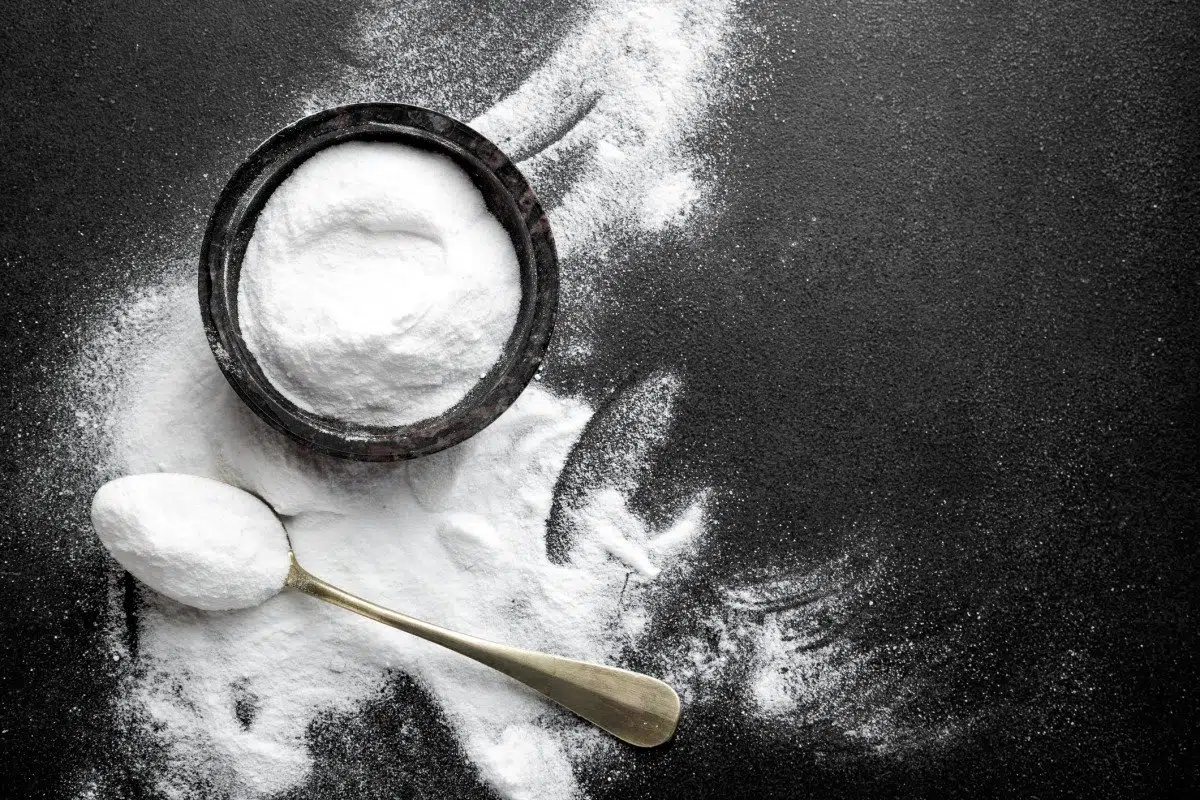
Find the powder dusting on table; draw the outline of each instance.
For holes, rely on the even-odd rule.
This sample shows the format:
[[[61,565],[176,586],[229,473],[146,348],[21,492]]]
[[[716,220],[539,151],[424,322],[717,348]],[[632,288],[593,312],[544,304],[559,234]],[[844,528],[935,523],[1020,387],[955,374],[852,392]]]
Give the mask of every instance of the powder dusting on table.
[[[478,114],[479,105],[463,106],[462,97],[472,95],[476,83],[460,65],[451,65],[433,81],[423,80],[412,68],[412,52],[397,45],[398,31],[421,26],[438,9],[432,4],[375,3],[364,12],[353,48],[360,62],[330,87],[315,90],[299,109],[306,114],[336,105],[395,96],[471,117],[470,124],[499,145],[518,165],[548,209],[564,272],[554,346],[556,357],[585,362],[591,351],[594,327],[610,299],[600,287],[618,267],[608,256],[615,244],[672,229],[695,231],[716,210],[718,163],[693,141],[701,131],[708,142],[729,132],[709,130],[708,111],[734,92],[735,73],[745,57],[746,42],[732,42],[738,36],[735,0],[603,0],[592,2],[518,87]],[[478,68],[502,71],[481,53]],[[736,81],[745,85],[752,77],[741,74]]]
[[[536,187],[559,181],[550,215],[564,262],[573,275],[562,287],[563,324],[559,326],[559,353],[576,361],[590,354],[593,327],[607,300],[598,285],[612,277],[613,264],[606,256],[615,242],[702,220],[711,202],[713,165],[688,142],[712,104],[727,91],[723,80],[734,62],[727,44],[734,4],[728,0],[700,0],[696,2],[614,2],[601,5],[561,43],[549,60],[516,90],[470,123],[509,152]]]
[[[661,372],[625,390],[598,415],[585,404],[532,386],[491,426],[461,445],[405,464],[343,462],[306,452],[268,428],[243,405],[215,367],[192,302],[190,274],[143,297],[123,330],[110,333],[105,363],[128,362],[103,427],[110,435],[108,471],[139,473],[161,469],[210,477],[253,491],[283,515],[298,558],[316,573],[349,591],[450,628],[519,646],[620,665],[628,653],[641,653],[642,667],[675,685],[689,708],[716,701],[777,727],[831,724],[886,749],[929,738],[927,732],[898,729],[889,722],[890,703],[903,692],[905,676],[882,673],[876,656],[827,637],[826,626],[849,612],[845,599],[867,589],[846,566],[729,577],[714,608],[678,606],[692,635],[656,642],[649,624],[656,604],[680,596],[704,544],[712,493],[703,491],[657,524],[638,513],[630,500],[671,428],[675,399],[684,388],[679,379]],[[579,795],[577,772],[584,764],[626,759],[612,740],[535,693],[463,657],[296,593],[284,592],[255,608],[216,614],[197,611],[153,594],[144,595],[139,615],[138,669],[129,675],[126,702],[130,719],[168,755],[157,787],[171,797],[200,798],[213,790],[243,797],[265,797],[303,784],[313,765],[305,731],[321,715],[353,712],[396,672],[412,676],[437,703],[482,780],[507,798],[570,798]],[[569,485],[558,501],[570,540],[565,549],[549,548],[547,523],[564,477]]]

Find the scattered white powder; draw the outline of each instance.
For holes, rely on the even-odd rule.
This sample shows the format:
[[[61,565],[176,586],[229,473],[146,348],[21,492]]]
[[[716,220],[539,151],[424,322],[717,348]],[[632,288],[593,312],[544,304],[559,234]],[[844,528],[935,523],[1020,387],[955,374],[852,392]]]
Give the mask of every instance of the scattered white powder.
[[[597,442],[613,472],[590,475],[593,488],[570,504],[570,526],[576,538],[564,563],[547,561],[545,519],[566,458],[593,414],[586,406],[532,387],[497,422],[463,445],[404,465],[359,464],[313,457],[267,429],[234,395],[212,362],[194,309],[190,265],[180,264],[178,280],[131,298],[119,324],[95,339],[88,360],[98,371],[89,382],[96,402],[80,420],[110,437],[110,471],[174,470],[207,475],[254,489],[285,515],[301,561],[348,589],[447,626],[515,644],[614,663],[625,650],[655,654],[653,672],[678,688],[687,714],[699,704],[742,705],[746,725],[768,725],[784,735],[811,725],[860,738],[884,752],[951,741],[954,728],[907,728],[892,719],[896,703],[919,689],[902,667],[888,669],[889,652],[864,652],[837,634],[873,578],[856,578],[843,559],[812,569],[781,568],[723,579],[724,589],[682,640],[645,639],[650,600],[677,602],[707,527],[707,493],[660,527],[647,523],[627,503],[669,428],[678,380],[663,374],[628,391],[606,409],[603,427],[621,435]],[[199,614],[155,595],[146,597],[139,612],[139,649],[126,700],[131,720],[169,754],[158,788],[171,797],[266,796],[303,783],[312,765],[304,736],[309,722],[326,712],[352,711],[396,670],[414,676],[439,704],[480,776],[505,798],[577,798],[576,766],[595,759],[625,759],[611,740],[518,685],[453,654],[300,595],[284,593],[255,608],[218,615]],[[247,726],[233,712],[249,696],[257,710]],[[113,653],[126,656],[117,633]]]
[[[509,64],[497,63],[492,53],[469,54],[455,35],[459,27],[429,22],[448,12],[432,2],[399,3],[372,0],[362,14],[355,40],[346,43],[357,57],[330,86],[317,88],[297,106],[297,113],[309,113],[344,103],[394,98],[438,108],[465,119],[503,148],[525,173],[549,212],[562,265],[563,278],[554,353],[579,363],[590,354],[596,323],[610,300],[601,287],[617,266],[605,256],[618,242],[669,226],[694,230],[715,204],[720,155],[707,155],[721,130],[708,121],[708,110],[734,94],[733,78],[755,44],[771,37],[769,30],[745,36],[736,0],[595,0],[572,12],[578,19],[550,52],[538,53],[539,37],[531,37],[527,60],[535,69],[516,89],[487,108],[481,88],[510,85]],[[488,28],[505,27],[511,21],[492,19]],[[743,73],[738,82],[758,79]]]
[[[881,754],[944,746],[961,732],[962,721],[908,716],[898,713],[907,701],[920,695],[922,676],[905,656],[916,647],[909,642],[869,647],[845,634],[856,612],[856,601],[872,596],[877,578],[874,569],[857,575],[843,555],[827,562],[802,568],[784,564],[730,577],[722,591],[724,598],[716,612],[698,622],[696,633],[664,655],[664,679],[679,687],[685,704],[715,702],[740,707],[749,719],[778,731],[814,730],[836,732]]]
[[[662,374],[627,392],[605,411],[613,436],[597,444],[607,458],[591,461],[582,492],[564,504],[572,540],[564,560],[547,558],[546,519],[567,458],[593,413],[587,406],[532,386],[497,422],[465,444],[406,465],[361,465],[316,458],[265,429],[231,392],[213,364],[195,317],[190,257],[176,271],[188,280],[155,288],[130,309],[122,326],[102,334],[90,354],[102,395],[85,423],[110,435],[113,471],[175,470],[218,478],[256,491],[286,516],[301,561],[347,589],[464,632],[579,657],[617,663],[623,651],[647,654],[690,704],[742,702],[746,722],[790,733],[811,722],[889,745],[888,710],[906,686],[902,678],[881,679],[871,692],[863,654],[825,629],[852,614],[852,599],[861,588],[841,566],[729,578],[709,610],[676,606],[704,540],[708,492],[663,524],[651,525],[629,506],[668,428],[679,381]],[[201,615],[158,597],[148,597],[139,615],[140,645],[128,695],[131,718],[170,753],[158,787],[171,797],[263,796],[299,785],[312,767],[304,732],[318,714],[354,709],[397,669],[414,677],[438,703],[480,776],[504,798],[577,798],[576,767],[598,758],[635,769],[609,739],[515,684],[454,654],[301,596],[284,593],[255,608],[219,616]],[[609,268],[602,254],[628,231],[652,231],[689,222],[710,201],[713,169],[687,146],[734,58],[726,44],[735,4],[726,0],[638,2],[598,2],[527,82],[473,122],[515,157],[547,203],[563,262],[558,355],[586,356],[589,326],[605,299],[597,278]],[[448,33],[408,48],[403,34],[414,16],[437,14],[431,4],[387,4],[365,18],[359,62],[337,87],[314,93],[303,110],[391,96],[463,113],[454,103],[480,81],[470,60],[442,70],[413,70]],[[697,618],[682,640],[649,640],[644,633],[655,597]],[[248,726],[237,721],[233,706],[250,695],[258,709]]]
[[[91,505],[92,522],[98,536],[121,565],[147,585],[181,603],[204,610],[227,610],[255,606],[280,592],[289,570],[288,546],[284,529],[271,509],[252,495],[223,483],[189,475],[163,473],[127,476],[110,481],[98,490]]]
[[[521,295],[518,260],[510,238],[466,173],[446,156],[395,143],[352,142],[325,149],[302,163],[272,194],[261,212],[243,261],[238,298],[239,324],[245,341],[269,380],[295,404],[324,416],[378,426],[400,426],[435,416],[457,403],[496,362],[515,324]]]
[[[254,491],[283,516],[298,559],[316,574],[359,595],[453,629],[525,647],[615,664],[627,648],[639,648],[645,628],[647,595],[666,568],[690,552],[704,529],[704,494],[661,528],[636,515],[612,486],[625,484],[620,475],[604,476],[570,511],[576,540],[564,564],[548,560],[545,524],[565,460],[593,413],[586,406],[531,386],[498,421],[460,446],[405,464],[367,464],[324,458],[304,451],[266,427],[231,391],[208,352],[187,278],[143,300],[123,350],[108,354],[131,365],[111,419],[116,471],[135,473],[160,470],[206,476]],[[312,765],[303,734],[318,714],[351,709],[378,690],[389,670],[400,670],[418,680],[440,706],[484,780],[510,798],[568,798],[575,794],[574,760],[612,746],[606,736],[523,687],[454,653],[287,591],[254,608],[222,615],[202,615],[157,596],[147,596],[139,616],[139,663],[146,668],[130,678],[131,714],[168,750],[171,767],[159,788],[173,798],[210,796],[212,792],[258,798],[302,783]],[[631,421],[627,439],[608,443],[618,451],[651,456],[643,441],[661,442],[670,423],[675,379],[658,375],[608,412]],[[247,695],[256,698],[256,713],[248,726],[238,721],[234,706]]]
[[[111,471],[168,470],[210,476],[255,491],[285,517],[299,559],[321,576],[389,606],[465,632],[576,657],[617,664],[623,651],[643,651],[650,590],[670,592],[705,528],[705,494],[660,528],[649,524],[627,505],[669,425],[678,380],[660,374],[605,411],[622,420],[604,447],[617,454],[592,491],[571,499],[566,521],[574,539],[564,562],[547,558],[546,521],[564,462],[592,413],[588,407],[532,386],[496,423],[463,445],[405,465],[354,464],[313,457],[265,428],[232,393],[213,363],[196,319],[191,284],[151,292],[94,354],[97,364],[122,363],[121,391],[104,426],[113,441]],[[286,592],[255,608],[216,617],[198,615],[161,597],[147,597],[139,616],[139,670],[130,676],[130,716],[170,754],[158,788],[171,797],[262,796],[302,784],[312,764],[303,735],[318,714],[353,709],[397,669],[413,676],[435,698],[483,780],[507,798],[575,798],[575,763],[613,752],[611,740],[526,689],[450,652]],[[580,327],[591,311],[594,256],[610,245],[614,223],[634,223],[647,195],[671,175],[701,173],[681,141],[708,103],[730,3],[711,1],[695,3],[600,3],[537,72],[502,104],[473,123],[518,159],[538,190],[562,197],[549,208],[563,263],[563,301],[559,327],[572,351],[581,352]],[[321,98],[318,106],[380,97],[374,87]],[[233,706],[246,695],[256,698],[257,713],[247,726],[238,721]],[[574,158],[581,166],[563,187],[553,172]]]

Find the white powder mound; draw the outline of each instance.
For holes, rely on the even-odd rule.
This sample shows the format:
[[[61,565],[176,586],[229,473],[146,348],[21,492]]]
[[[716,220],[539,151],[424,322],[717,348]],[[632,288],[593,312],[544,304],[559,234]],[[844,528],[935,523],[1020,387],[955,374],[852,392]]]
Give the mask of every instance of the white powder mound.
[[[227,610],[256,606],[282,590],[290,566],[285,530],[269,507],[247,492],[216,481],[182,474],[149,474],[121,477],[100,487],[91,505],[92,523],[100,539],[122,566],[148,586],[181,603],[204,610]]]
[[[258,219],[242,265],[238,297],[239,326],[249,348],[271,383],[296,404],[321,416],[392,428],[435,416],[456,404],[497,361],[516,321],[521,295],[519,264],[509,236],[466,173],[446,156],[395,143],[349,142],[323,150],[301,164],[271,195]]]
[[[629,508],[620,475],[610,475],[570,513],[577,540],[564,564],[547,557],[546,524],[560,471],[593,412],[584,405],[531,386],[494,424],[460,446],[403,464],[365,464],[324,458],[302,450],[264,425],[234,395],[207,351],[188,274],[178,285],[146,297],[138,308],[140,327],[100,361],[121,357],[130,365],[109,422],[117,470],[140,473],[161,470],[207,476],[254,491],[283,516],[298,559],[314,573],[358,595],[456,630],[515,645],[613,664],[625,650],[642,648],[649,592],[679,570],[664,569],[690,554],[705,527],[704,495],[663,526],[652,526]],[[563,799],[577,795],[574,763],[613,747],[610,739],[535,693],[463,657],[296,593],[285,592],[254,608],[217,616],[201,615],[154,595],[139,612],[139,670],[130,678],[130,712],[165,749],[170,766],[158,788],[171,797],[262,797],[302,784],[312,764],[304,737],[310,723],[323,713],[350,710],[377,691],[391,669],[413,676],[438,703],[483,780],[507,798]],[[631,469],[654,454],[642,441],[663,441],[677,380],[664,375],[635,390],[619,417],[630,422],[628,440],[611,445],[635,454]],[[254,697],[254,718],[245,726],[233,711],[246,697]]]

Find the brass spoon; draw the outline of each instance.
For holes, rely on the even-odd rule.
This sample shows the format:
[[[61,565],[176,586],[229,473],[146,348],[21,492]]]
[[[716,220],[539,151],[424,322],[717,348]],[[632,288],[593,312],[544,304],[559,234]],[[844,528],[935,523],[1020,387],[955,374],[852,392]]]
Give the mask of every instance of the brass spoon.
[[[380,606],[344,591],[311,574],[298,563],[293,552],[288,552],[292,563],[284,585],[447,648],[499,671],[524,684],[625,742],[640,747],[651,747],[666,743],[674,734],[680,714],[680,701],[675,691],[663,681],[627,670],[517,648],[450,631]]]

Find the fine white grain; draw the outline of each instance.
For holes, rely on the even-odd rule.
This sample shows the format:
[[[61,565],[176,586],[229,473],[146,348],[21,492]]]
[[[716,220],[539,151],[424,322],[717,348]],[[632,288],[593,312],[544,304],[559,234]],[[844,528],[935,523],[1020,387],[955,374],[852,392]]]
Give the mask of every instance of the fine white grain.
[[[302,163],[271,195],[260,214],[243,261],[238,292],[239,326],[248,347],[270,382],[297,405],[325,417],[386,428],[405,425],[438,415],[458,403],[497,361],[516,321],[521,295],[519,265],[510,237],[465,172],[446,156],[392,142],[350,142],[323,150]]]
[[[154,473],[121,477],[102,486],[94,496],[90,515],[99,538],[122,566],[145,584],[182,604],[205,610],[228,610],[257,606],[281,590],[290,568],[286,533],[273,511],[253,495],[215,480],[184,474]]]

